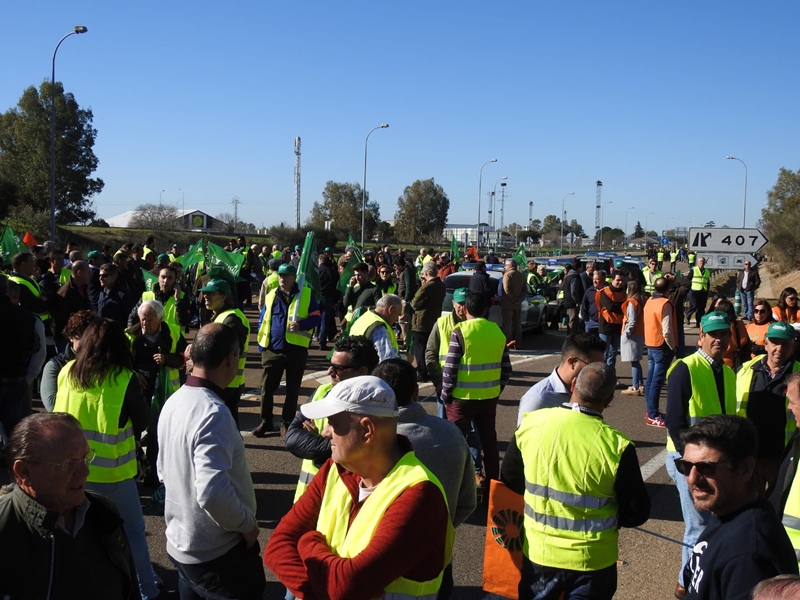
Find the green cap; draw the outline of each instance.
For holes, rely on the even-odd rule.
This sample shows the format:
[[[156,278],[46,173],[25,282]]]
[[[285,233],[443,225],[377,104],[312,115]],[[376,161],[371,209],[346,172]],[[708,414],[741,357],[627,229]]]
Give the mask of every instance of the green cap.
[[[769,338],[773,338],[783,340],[788,340],[793,341],[795,338],[795,331],[792,326],[784,322],[776,321],[769,325],[766,337]]]
[[[325,253],[329,253],[333,251],[332,250],[331,247],[325,247],[324,251]]]
[[[727,313],[719,311],[713,311],[703,316],[700,323],[702,332],[705,333],[722,330],[729,330],[730,326],[730,321]]]
[[[297,271],[293,265],[287,263],[283,263],[278,269],[278,275],[296,275]]]
[[[162,253],[157,256],[157,262],[159,263],[163,262],[167,262],[170,260],[168,255],[166,253]]]
[[[211,279],[198,291],[207,292],[218,292],[223,293],[227,295],[231,295],[231,289],[227,281],[220,279]]]
[[[617,268],[618,269],[623,267],[624,265],[624,264],[623,260],[619,259],[616,259],[614,263],[615,268]]]
[[[299,245],[295,245],[294,250],[301,250],[301,246]]]
[[[101,252],[97,250],[91,250],[87,255],[87,259],[92,259],[97,258],[101,256]]]
[[[469,293],[469,289],[465,287],[456,289],[453,293],[453,301],[461,304],[465,302]]]

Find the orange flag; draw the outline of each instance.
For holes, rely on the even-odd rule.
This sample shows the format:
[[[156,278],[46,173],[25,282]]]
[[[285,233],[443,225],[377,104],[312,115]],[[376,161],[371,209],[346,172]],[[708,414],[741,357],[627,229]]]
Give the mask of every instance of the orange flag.
[[[522,496],[510,490],[501,481],[492,480],[490,486],[483,572],[483,591],[518,600],[518,587],[521,577],[523,538],[523,526],[524,501]]]
[[[30,248],[32,248],[38,245],[40,245],[39,244],[34,237],[30,232],[26,232],[24,236],[22,241]]]

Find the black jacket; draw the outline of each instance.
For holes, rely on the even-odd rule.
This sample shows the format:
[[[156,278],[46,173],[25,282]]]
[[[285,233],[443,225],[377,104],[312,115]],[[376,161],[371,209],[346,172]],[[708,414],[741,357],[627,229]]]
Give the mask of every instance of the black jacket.
[[[303,427],[303,422],[307,420],[303,413],[298,411],[294,419],[286,430],[285,445],[286,449],[295,456],[302,459],[312,459],[317,467],[321,466],[327,459],[331,457],[331,439],[320,436],[321,432],[315,433],[306,431]]]
[[[3,336],[6,343],[0,344],[0,378],[17,378],[25,376],[30,358],[40,347],[40,341],[35,329],[35,316],[20,306],[12,304],[8,296],[2,295],[0,299],[0,320],[3,324]]]

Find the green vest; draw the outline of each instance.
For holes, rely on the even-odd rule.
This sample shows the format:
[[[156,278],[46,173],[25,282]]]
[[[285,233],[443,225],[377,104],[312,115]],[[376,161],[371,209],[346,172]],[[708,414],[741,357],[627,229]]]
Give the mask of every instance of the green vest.
[[[9,275],[8,280],[15,282],[19,285],[27,288],[35,298],[41,298],[42,294],[41,289],[35,280],[20,276],[14,275]],[[35,315],[43,322],[44,322],[51,318],[48,312]]]
[[[179,328],[180,330],[180,325],[177,318],[177,308],[174,295],[170,295],[170,296],[166,303],[163,305],[165,314],[164,321]],[[141,297],[142,302],[152,300],[156,300],[156,296],[154,291],[144,291]],[[185,294],[182,290],[180,293],[180,297],[182,300]]]
[[[300,292],[294,295],[288,308],[288,312],[286,320],[286,325],[285,338],[288,343],[305,348],[310,346],[312,335],[312,331],[289,331],[289,327],[295,313],[295,306],[300,298],[297,316],[298,320],[307,319],[311,296],[309,288],[304,287]],[[257,335],[258,344],[263,348],[267,348],[269,345],[270,331],[272,318],[272,309],[278,292],[274,290],[266,295],[265,304],[265,310],[261,325]]]
[[[454,329],[464,322],[462,321],[455,322],[454,312],[437,319],[436,327],[438,331],[440,343],[439,344],[438,358],[440,368],[443,369],[446,358],[448,352],[451,335]]]
[[[534,563],[553,568],[581,571],[595,571],[614,565],[618,557],[618,510],[615,487],[620,458],[632,441],[600,418],[558,407],[526,413],[515,435],[518,447],[524,462],[525,487],[524,500],[525,504],[523,553]]]
[[[691,290],[698,291],[708,291],[710,284],[710,273],[709,269],[703,268],[702,270],[698,267],[693,267],[692,270]]]
[[[130,418],[123,428],[118,426],[126,391],[131,378],[135,376],[132,371],[123,368],[117,376],[109,375],[101,384],[88,390],[82,390],[76,387],[69,376],[75,360],[67,363],[58,375],[58,390],[53,412],[65,412],[73,415],[80,423],[91,449],[98,454],[89,467],[90,472],[87,481],[94,483],[115,483],[134,478],[137,472],[135,437]]]
[[[477,318],[463,321],[459,326],[462,332],[464,340],[464,352],[461,358],[456,385],[452,392],[453,397],[460,400],[487,399],[499,397],[501,390],[500,380],[502,358],[506,342],[505,336],[500,328],[494,323],[484,318]]]
[[[696,352],[687,357],[674,361],[667,371],[667,378],[679,362],[683,362],[688,367],[690,375],[692,394],[689,400],[688,413],[689,426],[695,425],[702,417],[722,413],[732,415],[737,415],[736,400],[736,376],[733,370],[726,365],[722,365],[724,382],[724,407],[720,407],[716,384],[712,368],[706,359]],[[666,450],[675,452],[676,448],[671,436],[667,434]]]
[[[752,367],[764,359],[764,356],[760,355],[744,363],[741,367],[736,376],[737,415],[743,417],[747,417],[748,402],[753,378],[753,372]],[[797,427],[797,423],[788,407],[788,397],[787,395],[785,400],[786,422],[784,448]],[[800,371],[800,362],[793,361],[791,373]]]
[[[446,504],[446,495],[439,481],[415,456],[413,452],[407,452],[363,503],[354,519],[349,519],[352,507],[352,496],[340,478],[336,464],[331,465],[317,522],[316,530],[324,536],[333,553],[340,557],[354,558],[369,545],[385,513],[397,497],[407,489],[424,481],[430,481],[438,487]],[[442,581],[443,570],[436,578],[425,582],[418,582],[401,577],[389,584],[381,598],[385,600],[411,600],[416,599],[435,600]],[[450,563],[455,532],[449,519],[441,525],[447,527],[444,567]]]
[[[650,267],[644,267],[642,271],[645,281],[644,292],[652,296],[654,292],[654,286],[655,280],[663,276],[663,272],[659,270],[654,271],[651,275]]]
[[[239,359],[237,375],[227,387],[237,389],[244,384],[244,375],[249,343],[249,338],[250,324],[246,316],[237,308],[225,310],[214,318],[214,323],[222,323],[231,314],[237,316],[248,331],[248,335],[241,350]]]
[[[375,330],[380,326],[384,326],[387,330],[390,341],[395,352],[399,352],[399,348],[396,336],[391,326],[377,313],[372,309],[370,309],[355,320],[349,329],[349,335],[354,336],[359,335],[364,336],[370,339]]]
[[[296,503],[306,490],[311,481],[318,471],[318,469],[312,459],[303,459],[302,463],[297,487],[293,502]],[[313,402],[324,398],[330,391],[333,387],[333,383],[319,385],[310,401]],[[327,423],[327,418],[313,420],[320,436]]]

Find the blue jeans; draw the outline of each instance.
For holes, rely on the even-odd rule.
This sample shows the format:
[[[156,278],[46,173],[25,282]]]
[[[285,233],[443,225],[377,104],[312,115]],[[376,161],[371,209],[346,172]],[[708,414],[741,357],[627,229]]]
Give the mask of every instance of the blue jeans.
[[[330,337],[335,337],[337,332],[335,322],[336,300],[332,298],[325,298],[323,297],[320,302],[321,318],[321,322],[319,327],[318,346],[327,346]]]
[[[645,392],[647,416],[654,419],[659,413],[659,398],[666,379],[666,372],[672,361],[673,355],[673,351],[665,345],[659,348],[648,347],[647,351],[648,355],[648,372],[645,384]]]
[[[145,530],[145,524],[137,487],[133,478],[116,483],[105,483],[87,482],[85,487],[89,490],[101,494],[114,502],[124,523],[124,529],[129,543],[137,574],[140,592],[143,600],[147,600],[159,596],[159,589],[156,582],[156,576],[151,565]]]
[[[240,543],[221,556],[205,563],[189,564],[180,563],[172,559],[177,569],[179,577],[179,592],[181,600],[225,600],[230,599],[253,600],[261,600],[265,586],[265,576],[258,542],[249,548],[245,547],[244,538]]]
[[[607,345],[605,353],[605,361],[607,365],[615,368],[617,354],[620,348],[620,344],[621,334],[605,334],[601,333],[599,336]]]
[[[632,379],[632,387],[639,388],[643,386],[643,373],[640,361],[631,361]]]
[[[740,290],[740,295],[742,307],[742,313],[745,319],[752,320],[753,316],[754,302],[754,291],[748,291]]]
[[[675,483],[679,493],[681,508],[685,524],[685,531],[683,541],[684,545],[682,549],[682,565],[678,575],[678,580],[685,588],[686,584],[683,580],[683,570],[691,557],[693,548],[699,537],[707,525],[711,515],[708,511],[697,511],[694,505],[693,500],[684,476],[677,472],[674,462],[676,458],[681,458],[681,453],[671,451],[667,453],[666,468],[669,475]]]
[[[576,571],[547,567],[535,564],[523,555],[521,580],[518,589],[520,600],[612,600],[617,587],[617,569],[615,564],[597,571]]]

